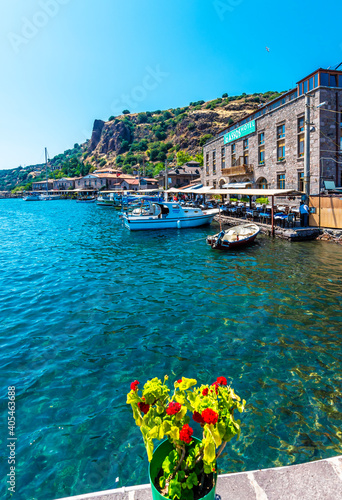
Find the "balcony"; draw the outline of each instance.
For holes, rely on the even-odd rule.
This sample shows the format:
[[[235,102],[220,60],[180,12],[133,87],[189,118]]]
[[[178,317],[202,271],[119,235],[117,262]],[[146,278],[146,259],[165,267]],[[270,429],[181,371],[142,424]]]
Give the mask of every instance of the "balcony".
[[[253,173],[254,169],[253,165],[251,164],[246,164],[245,161],[245,157],[242,156],[237,159],[233,167],[231,167],[222,169],[222,175],[228,176],[249,174]]]

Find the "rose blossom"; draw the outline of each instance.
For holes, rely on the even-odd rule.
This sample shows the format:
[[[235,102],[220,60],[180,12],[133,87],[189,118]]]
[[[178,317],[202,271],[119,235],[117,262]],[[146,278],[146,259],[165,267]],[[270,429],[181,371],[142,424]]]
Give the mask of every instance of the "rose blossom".
[[[166,413],[169,415],[173,415],[177,413],[181,410],[181,404],[177,402],[170,402],[167,409],[166,408]]]
[[[213,410],[210,408],[206,408],[208,409],[203,410],[201,415],[205,423],[210,424],[216,424],[218,420],[218,413],[217,413]]]
[[[202,392],[203,397],[204,396],[207,396],[209,391],[208,388],[204,388]]]

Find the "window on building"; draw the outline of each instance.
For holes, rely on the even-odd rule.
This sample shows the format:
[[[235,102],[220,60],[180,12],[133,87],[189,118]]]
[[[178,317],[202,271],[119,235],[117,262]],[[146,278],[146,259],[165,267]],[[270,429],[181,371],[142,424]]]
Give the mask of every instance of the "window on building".
[[[298,190],[300,191],[304,191],[304,172],[298,172]]]
[[[342,112],[341,110],[340,123],[340,152],[342,152]]]
[[[330,73],[330,87],[337,87],[336,75],[331,75]]]
[[[209,186],[209,181],[206,181],[206,185]]]
[[[206,173],[208,176],[209,172],[209,154],[207,151],[206,156]]]
[[[329,86],[329,74],[325,73],[321,73],[320,78],[320,82],[321,86]]]
[[[213,174],[216,174],[216,151],[213,151]]]
[[[264,132],[260,132],[258,135],[258,161],[259,165],[264,165],[265,161],[265,136]]]
[[[318,73],[316,73],[314,77],[314,86],[317,87],[318,87]]]
[[[267,189],[268,185],[267,180],[264,178],[260,178],[257,184],[259,190],[260,189]]]
[[[308,89],[308,82],[307,80],[303,82],[303,92],[306,93],[307,93]]]
[[[213,182],[213,188],[216,189],[216,186],[217,184],[215,180]]]
[[[235,166],[236,162],[236,144],[232,144],[231,147],[231,165],[232,167]]]
[[[277,177],[277,188],[280,189],[285,189],[285,174],[278,174]]]
[[[248,139],[244,139],[243,142],[243,161],[244,165],[248,165],[249,155],[249,143]]]
[[[297,133],[297,138],[298,156],[299,158],[304,157],[304,116],[298,118]]]
[[[221,169],[225,168],[225,147],[222,147],[221,150]]]
[[[285,158],[285,123],[281,125],[277,126],[277,160],[282,162]]]

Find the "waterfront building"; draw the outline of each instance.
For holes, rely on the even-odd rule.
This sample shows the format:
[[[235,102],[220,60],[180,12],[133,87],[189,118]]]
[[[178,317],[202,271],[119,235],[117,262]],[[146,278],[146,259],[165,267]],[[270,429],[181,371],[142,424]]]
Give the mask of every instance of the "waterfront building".
[[[72,178],[64,177],[53,181],[53,189],[61,191],[70,190],[75,188],[75,181],[79,178],[75,177]]]
[[[102,188],[105,188],[107,184],[106,179],[107,178],[101,178],[99,175],[91,174],[86,175],[86,176],[79,178],[75,181],[75,185],[76,189],[81,190],[89,189],[92,190],[98,190]]]
[[[194,161],[189,161],[182,166],[178,166],[174,168],[168,170],[167,176],[168,178],[168,188],[180,188],[189,184],[193,181],[201,179],[201,172],[202,168],[198,162]],[[158,179],[158,183],[161,188],[164,188],[165,184],[165,170],[160,172],[157,178]]]
[[[271,188],[304,190],[305,175],[304,158],[306,149],[305,140],[306,117],[310,114],[308,131],[310,155],[310,174],[308,178],[311,194],[318,193],[323,186],[323,180],[333,180],[337,186],[342,186],[342,71],[319,69],[297,82],[295,87],[267,104],[263,105],[246,117],[226,127],[217,136],[206,143],[203,149],[204,157],[204,165],[202,173],[202,181],[204,185],[219,188],[227,184],[244,183],[256,188]]]
[[[54,179],[48,179],[48,181],[43,181],[33,182],[32,185],[32,191],[41,191],[52,190],[53,188]]]

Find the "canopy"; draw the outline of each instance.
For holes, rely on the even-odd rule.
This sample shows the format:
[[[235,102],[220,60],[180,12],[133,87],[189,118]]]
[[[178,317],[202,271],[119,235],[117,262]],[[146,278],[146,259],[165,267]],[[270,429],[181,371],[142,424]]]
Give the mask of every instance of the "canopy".
[[[299,196],[303,194],[302,192],[292,189],[256,189],[252,188],[242,189],[215,189],[211,186],[207,186],[199,189],[195,189],[185,190],[172,188],[167,191],[169,193],[179,193],[184,192],[184,193],[218,195],[233,195],[256,196],[264,197],[273,196]]]
[[[221,186],[221,188],[228,189],[238,189],[245,188],[248,186],[252,185],[252,182],[247,182],[241,183],[235,182],[237,183],[227,183]]]

